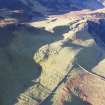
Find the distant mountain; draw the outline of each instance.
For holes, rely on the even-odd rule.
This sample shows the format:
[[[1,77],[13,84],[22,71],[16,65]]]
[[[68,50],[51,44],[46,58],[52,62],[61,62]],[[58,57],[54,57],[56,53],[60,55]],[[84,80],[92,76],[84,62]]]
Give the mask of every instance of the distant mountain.
[[[48,7],[49,8],[57,10],[66,10],[64,9],[69,10],[76,10],[85,8],[89,9],[93,9],[102,8],[103,6],[104,5],[100,2],[96,0],[65,0],[67,1],[63,0],[39,0],[40,3]]]
[[[58,14],[66,13],[66,12],[79,10],[88,9],[93,9],[91,10],[102,8],[104,7],[104,0],[11,0],[10,2],[7,0],[0,0],[0,16],[5,17],[10,17],[15,18],[22,21],[33,20],[34,20],[41,17],[45,17],[49,15]],[[22,11],[23,11],[22,13],[13,12],[11,12],[15,10]]]
[[[20,7],[20,9],[25,7],[25,5],[20,1],[22,0],[11,0],[11,2],[10,2],[7,0],[0,0],[0,9],[4,8],[13,9],[19,9]]]
[[[104,0],[11,0],[11,2],[10,2],[7,0],[0,0],[0,8],[16,9],[30,9],[35,10],[36,8],[34,7],[41,6],[45,7],[49,10],[48,11],[50,10],[55,11],[72,10],[75,10],[87,8],[88,9],[92,9],[103,8],[104,6]]]

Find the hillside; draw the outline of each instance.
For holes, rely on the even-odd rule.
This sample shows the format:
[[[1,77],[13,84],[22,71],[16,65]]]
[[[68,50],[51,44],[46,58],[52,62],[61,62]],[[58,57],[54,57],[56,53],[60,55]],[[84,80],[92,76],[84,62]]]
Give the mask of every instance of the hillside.
[[[105,35],[105,15],[104,0],[87,0],[83,2],[80,0],[68,0],[67,2],[64,0],[17,0],[9,2],[6,0],[0,0],[0,11],[1,15],[0,20],[0,84],[1,82],[0,91],[0,105],[105,105],[105,93],[104,95],[105,87]]]

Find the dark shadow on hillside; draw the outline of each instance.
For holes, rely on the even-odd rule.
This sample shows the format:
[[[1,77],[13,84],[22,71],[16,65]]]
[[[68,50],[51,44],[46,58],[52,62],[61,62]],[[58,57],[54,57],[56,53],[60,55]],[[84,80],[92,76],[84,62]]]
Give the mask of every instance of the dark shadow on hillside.
[[[97,43],[97,44],[105,47],[105,19],[101,19],[97,22],[93,21],[89,21],[87,22],[88,24],[88,29],[89,33],[93,36]]]
[[[83,31],[85,30],[83,29],[77,32],[76,33],[76,39],[78,39],[84,41],[91,39],[92,38],[88,35],[85,35],[88,34],[88,32],[86,34],[86,31],[89,31],[87,30]]]
[[[43,44],[41,44],[42,45],[49,44],[52,42],[53,42],[57,41],[61,39],[62,41],[63,37],[63,34],[69,32],[70,31],[69,26],[66,25],[62,26],[58,26],[53,29],[53,32],[47,31],[46,31],[44,27],[42,28],[37,28],[27,25],[19,25],[18,30],[25,30],[28,34],[29,32],[30,36],[32,35],[33,36],[41,38],[41,42],[38,44],[40,45],[40,43],[42,43],[43,41]]]
[[[35,28],[30,26],[24,25],[19,25],[14,28],[15,27],[7,28],[3,27],[0,34],[0,40],[2,40],[2,42],[0,44],[0,49],[1,47],[0,54],[0,84],[1,82],[0,91],[0,101],[1,105],[13,105],[16,101],[20,94],[25,92],[29,87],[33,86],[33,84],[36,84],[31,81],[34,80],[35,80],[40,76],[41,72],[41,66],[36,63],[33,59],[33,57],[36,51],[42,46],[46,44],[50,44],[52,42],[59,40],[63,33],[67,32],[68,28],[69,27],[64,26],[60,28],[61,27],[57,27],[56,31],[53,33],[47,31],[43,28]],[[11,43],[14,47],[13,50],[9,47],[8,47]],[[16,42],[12,41],[16,38],[17,38]],[[18,46],[21,45],[17,42],[19,41],[21,44],[23,46]],[[66,30],[62,32],[62,30],[63,28]],[[16,31],[19,33],[14,33]],[[56,37],[56,35],[58,36],[60,37]],[[18,38],[22,38],[18,40]],[[59,34],[60,29],[61,31]],[[19,37],[20,36],[22,37]]]
[[[36,28],[28,25],[24,25],[18,24],[19,25],[12,24],[10,25],[8,25],[0,28],[0,47],[5,47],[9,45],[13,40],[16,36],[17,35],[13,32],[18,31],[16,32],[21,31],[26,31],[29,36],[31,37],[31,35],[34,37],[38,37],[36,38],[41,39],[38,47],[40,47],[42,45],[50,43],[54,41],[56,41],[63,38],[63,34],[69,31],[69,26],[58,26],[54,28],[54,32],[53,33],[45,30],[44,28]]]
[[[12,24],[10,25],[8,25],[4,27],[0,27],[0,47],[4,47],[8,45],[12,40],[15,36],[14,35],[13,33],[16,28],[16,26]]]
[[[69,26],[58,26],[53,29],[55,36],[57,35],[61,35],[70,31],[70,30]]]
[[[62,48],[63,47],[71,47],[73,49],[78,49],[83,48],[85,47],[77,44],[73,44],[72,41],[66,40],[68,41],[63,42]]]
[[[78,97],[73,95],[72,94],[71,102],[65,102],[64,105],[92,105],[92,104],[86,101],[84,101]]]
[[[54,33],[53,31],[53,36],[57,38],[55,39],[63,39],[63,34],[64,34],[70,31],[70,30],[69,26],[63,25],[65,26],[58,26],[53,29]]]
[[[103,61],[102,52],[100,51],[96,48],[94,47],[96,46],[90,46],[92,47],[88,47],[84,48],[81,50],[80,51],[76,56],[75,59],[74,64],[77,63],[85,69],[89,71],[91,71],[91,69],[95,67],[102,59]]]
[[[63,39],[63,34],[69,32],[70,30],[69,26],[65,25],[61,26],[57,26],[53,28],[53,32],[47,31],[46,31],[44,27],[42,28],[37,28],[27,25],[21,25],[18,27],[22,27],[28,31],[31,32],[35,33],[35,35],[41,34],[46,35],[50,37],[52,36],[57,38],[56,39],[58,38],[58,40],[61,36]]]
[[[32,82],[32,80],[36,80],[40,75],[41,73],[41,69],[40,65],[36,64],[34,60],[30,58],[24,57],[24,55],[17,55],[13,52],[11,52],[15,54],[15,56],[14,56],[10,53],[6,51],[6,52],[3,53],[7,53],[9,54],[5,54],[7,55],[7,59],[5,62],[4,60],[5,66],[4,65],[0,65],[0,82],[1,84],[0,89],[0,93],[1,105],[14,105],[14,104],[17,100],[17,99],[21,93],[24,93],[29,87],[33,86],[34,82]],[[7,62],[9,63],[6,63]]]

